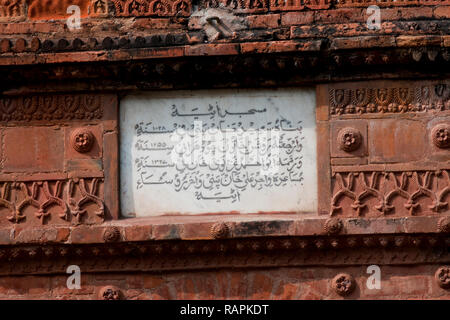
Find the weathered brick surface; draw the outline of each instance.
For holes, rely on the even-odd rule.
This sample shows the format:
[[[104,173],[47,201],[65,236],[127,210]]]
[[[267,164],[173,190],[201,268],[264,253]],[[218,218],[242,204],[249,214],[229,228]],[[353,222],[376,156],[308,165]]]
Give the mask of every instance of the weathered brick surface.
[[[52,171],[59,171],[63,169],[64,143],[64,133],[61,128],[56,127],[52,128],[9,128],[3,130],[4,137],[3,146],[3,170],[7,172],[29,172]]]
[[[293,12],[283,13],[281,17],[281,24],[284,25],[288,26],[293,25],[303,25],[312,23],[314,20],[314,13],[310,11],[306,11],[308,12]]]
[[[251,15],[247,17],[249,28],[276,28],[279,26],[280,20],[280,14],[272,14],[268,15]]]
[[[341,269],[317,267],[311,268],[279,268],[260,270],[230,271],[220,270],[192,273],[174,273],[162,275],[140,273],[136,273],[131,276],[81,274],[81,289],[68,289],[66,283],[68,275],[13,277],[0,277],[0,299],[98,299],[98,293],[103,286],[113,285],[119,288],[123,295],[124,299],[138,300],[179,299],[285,299],[294,300],[343,299],[330,287],[330,280],[333,276],[342,271],[352,275],[357,283],[354,291],[348,298],[355,299],[444,299],[449,296],[448,291],[436,285],[433,272],[436,266],[428,265],[427,266],[405,267],[381,266],[381,289],[368,289],[366,282],[371,274],[367,274],[367,266],[355,267]]]
[[[439,46],[442,42],[442,38],[438,36],[427,36],[429,37],[423,36],[401,36],[397,37],[397,45],[400,47],[418,47],[430,45],[435,45]]]
[[[435,8],[434,7],[433,13],[434,17],[439,19],[442,18],[450,18],[450,7],[448,6],[439,6]]]
[[[381,8],[381,30],[370,30],[366,23],[369,17],[364,6],[358,2],[342,5],[338,4],[338,8],[329,8],[329,2],[316,5],[308,4],[305,6],[313,10],[306,10],[304,5],[279,8],[273,12],[267,12],[267,8],[251,8],[231,9],[227,7],[211,13],[218,16],[220,22],[218,26],[213,26],[214,22],[207,23],[202,15],[208,15],[208,11],[217,9],[205,8],[206,4],[198,6],[202,11],[190,12],[191,8],[180,9],[183,14],[168,12],[158,16],[149,11],[141,9],[130,12],[120,7],[116,8],[115,13],[107,11],[106,0],[95,2],[86,0],[71,1],[70,4],[79,6],[81,11],[81,29],[68,30],[65,20],[71,15],[65,11],[69,3],[62,1],[51,5],[41,0],[33,0],[28,5],[24,15],[18,21],[16,16],[0,18],[0,65],[7,65],[12,62],[20,64],[79,61],[99,61],[188,56],[217,55],[238,55],[242,53],[233,46],[236,42],[287,40],[297,38],[328,38],[333,49],[353,49],[379,47],[445,46],[444,42],[430,35],[444,35],[449,28],[449,4],[440,2],[436,3],[422,2],[417,6],[409,2],[392,3],[388,2],[380,4]],[[147,48],[139,52],[123,52],[107,55],[88,54],[77,51],[119,49],[128,50],[136,47]],[[394,44],[391,38],[378,41],[366,41],[354,37],[363,35],[377,37],[384,34],[391,34],[399,37]],[[153,41],[158,37],[165,37],[168,31],[179,34],[169,41]],[[42,58],[30,56],[22,57],[11,55],[19,52],[38,52]],[[291,43],[285,43],[272,52],[289,52]],[[164,47],[183,46],[188,47],[163,50],[148,49],[154,46]],[[411,39],[402,37],[423,35],[423,39]],[[346,43],[341,37],[352,37]],[[91,46],[93,38],[97,45]],[[203,47],[194,47],[201,42]],[[9,18],[15,23],[7,23]],[[199,34],[189,34],[193,30]],[[30,34],[36,39],[33,43]],[[62,53],[75,51],[75,54]],[[172,1],[165,0],[170,6]],[[291,28],[290,35],[286,28]],[[134,41],[137,36],[140,40]],[[228,46],[224,45],[233,42]]]
[[[297,78],[308,78],[302,71],[310,67],[315,81],[329,82],[340,67],[346,71],[369,65],[372,72],[357,77],[350,73],[346,80],[365,79],[367,75],[380,79],[386,75],[378,66],[392,67],[391,75],[398,73],[396,67],[421,62],[445,66],[449,59],[450,3],[443,1],[324,1],[277,3],[267,0],[260,8],[243,1],[238,9],[223,0],[220,10],[202,0],[193,7],[190,0],[177,7],[175,1],[163,0],[167,11],[157,13],[150,5],[133,9],[108,0],[77,0],[69,1],[21,0],[12,7],[8,1],[0,9],[0,66],[5,72],[3,84],[16,95],[20,90],[27,93],[13,98],[1,96],[0,169],[2,188],[0,215],[0,260],[0,299],[96,299],[104,286],[117,286],[125,299],[341,299],[330,283],[337,274],[346,273],[355,279],[355,290],[349,293],[349,299],[450,299],[450,293],[438,285],[434,274],[445,256],[432,254],[449,245],[443,233],[448,231],[446,181],[435,163],[447,163],[448,152],[430,144],[428,132],[434,121],[426,113],[431,109],[437,112],[448,110],[448,86],[421,81],[420,90],[410,88],[409,84],[385,92],[382,84],[344,88],[354,91],[351,102],[344,103],[346,91],[338,92],[331,107],[327,92],[318,91],[318,123],[321,176],[320,219],[258,217],[259,221],[239,221],[239,217],[223,218],[230,230],[222,234],[215,229],[217,217],[160,218],[149,221],[131,219],[118,221],[119,209],[117,95],[102,95],[104,110],[95,107],[95,97],[72,95],[72,91],[97,91],[87,80],[100,74],[107,90],[179,87],[181,77],[177,73],[191,60],[187,86],[199,81],[203,87],[212,86],[207,77],[196,79],[190,72],[225,72],[227,86],[237,86],[236,69],[250,79],[249,67],[265,70],[261,82],[272,87],[278,85],[285,72],[297,72]],[[348,152],[341,150],[336,135],[348,125],[360,130],[364,138],[359,150]],[[73,128],[88,127],[95,138],[92,148],[83,153],[74,149],[71,139]],[[74,291],[66,287],[65,262],[82,265],[82,288]],[[70,92],[51,103],[45,96],[38,99],[40,111],[33,110],[34,101],[21,99],[36,90]],[[381,265],[381,290],[369,290],[366,285],[368,263]],[[367,24],[367,4],[381,5],[381,30],[370,30]],[[81,29],[69,30],[66,24],[68,5],[80,7]],[[414,194],[416,189],[423,193],[416,198],[377,202],[383,191]],[[206,56],[231,60],[205,70]],[[359,101],[369,87],[377,105]],[[15,65],[24,66],[21,80],[13,84]],[[410,92],[422,97],[419,106],[410,103]],[[110,62],[125,62],[116,69],[102,68]],[[352,199],[352,193],[362,194],[364,190],[373,197]],[[397,179],[409,180],[408,186],[396,187]],[[337,213],[340,224],[324,218]],[[28,86],[27,81],[35,75],[40,83]],[[142,76],[134,88],[125,82]],[[331,200],[332,195],[351,194],[348,198]],[[43,75],[33,72],[36,65],[46,69]],[[158,75],[153,86],[145,82],[153,76]],[[361,172],[349,173],[345,169],[356,169],[366,166]],[[405,112],[424,112],[410,118]],[[425,182],[431,175],[435,180],[428,187]],[[426,92],[431,92],[433,102],[427,102]],[[138,64],[156,59],[156,65]],[[389,164],[395,173],[385,171]],[[337,177],[346,179],[340,186]],[[436,195],[434,200],[423,196]],[[330,68],[317,71],[315,67]]]
[[[310,41],[306,42],[288,41],[274,41],[272,42],[264,42],[242,43],[241,46],[241,53],[268,53],[281,52],[304,51],[320,51],[321,41]]]
[[[67,1],[50,2],[39,0],[29,0],[28,3],[28,15],[29,19],[34,20],[64,19],[71,15],[67,13],[69,6],[74,5],[78,6],[80,9],[80,15],[85,18],[88,14],[88,8],[90,1],[88,0],[83,0]]]
[[[348,49],[363,48],[396,47],[396,41],[395,37],[391,36],[362,36],[360,37],[336,38],[332,41],[330,45],[331,49]]]
[[[211,45],[203,44],[199,44],[193,46],[187,47],[185,52],[186,56],[192,56],[215,55],[234,55],[239,53],[239,45],[235,44],[217,44]]]

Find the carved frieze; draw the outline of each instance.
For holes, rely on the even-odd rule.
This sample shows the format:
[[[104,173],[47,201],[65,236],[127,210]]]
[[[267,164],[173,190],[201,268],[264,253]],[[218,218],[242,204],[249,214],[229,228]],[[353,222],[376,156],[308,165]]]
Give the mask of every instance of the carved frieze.
[[[114,4],[115,12],[116,16],[188,16],[191,14],[192,4],[191,0],[111,0]]]
[[[420,85],[397,87],[386,87],[372,88],[368,87],[352,88],[333,88],[329,90],[330,114],[334,116],[349,115],[375,114],[394,113],[405,113],[441,111],[450,110],[450,84],[446,82],[430,85]]]
[[[1,0],[0,3],[0,20],[23,17],[25,14],[25,1],[23,0]]]
[[[74,5],[78,6],[82,16],[106,16],[112,13],[117,17],[140,16],[190,16],[192,9],[192,0],[98,0],[82,1],[84,0],[50,2],[41,0],[29,0],[26,5],[24,0],[2,0],[0,3],[0,19],[4,18],[8,19],[17,17],[21,18],[28,14],[32,19],[51,18],[62,18],[67,14],[66,10],[69,6]],[[338,8],[345,7],[367,7],[371,5],[376,5],[381,7],[423,5],[432,6],[449,4],[448,0],[389,0],[381,2],[374,0],[205,0],[200,2],[200,7],[216,8],[220,6],[243,12],[274,11],[295,11],[308,9],[317,10],[330,8],[332,5]],[[111,12],[112,7],[115,12]]]
[[[109,242],[105,244],[73,245],[62,244],[56,245],[38,245],[0,247],[0,275],[24,274],[42,274],[65,273],[68,265],[75,263],[85,272],[177,271],[197,270],[216,268],[259,268],[279,266],[348,266],[364,264],[376,264],[405,265],[423,263],[436,263],[449,264],[450,255],[446,249],[449,238],[440,238],[433,235],[398,236],[375,235],[371,236],[323,238],[319,237],[312,239],[305,237],[282,237],[204,241],[200,240],[182,241],[158,241],[158,243],[132,243]],[[336,277],[334,283],[342,293],[350,293],[354,286],[351,277]],[[448,271],[440,269],[436,276],[437,281],[448,284]]]
[[[449,171],[450,167],[448,144],[449,139],[448,128],[450,121],[450,83],[446,80],[439,81],[380,81],[340,84],[324,86],[319,90],[317,120],[323,134],[319,136],[318,146],[322,151],[323,157],[318,158],[319,166],[324,170],[319,189],[319,211],[324,214],[363,217],[430,215],[442,214],[449,211],[450,187]]]
[[[385,0],[381,1],[377,0],[334,0],[337,7],[367,7],[371,5],[375,5],[381,7],[397,6],[418,5],[437,5],[448,4],[448,0]]]
[[[7,122],[18,121],[22,122],[37,121],[88,120],[101,119],[103,114],[102,96],[98,95],[83,94],[79,95],[61,95],[38,95],[14,97],[10,97],[6,96],[0,97],[0,122]]]
[[[390,214],[399,215],[436,214],[448,210],[448,200],[450,196],[450,182],[448,169],[437,172],[432,171],[394,172],[353,172],[345,173],[339,172],[334,174],[333,179],[334,183],[331,202],[331,215],[344,214],[348,215],[363,216],[367,214],[381,216]]]
[[[75,224],[84,223],[100,223],[104,221],[105,215],[105,210],[103,198],[103,178],[72,178],[74,179],[49,181],[7,181],[0,183],[1,196],[0,199],[0,220],[2,224],[6,224],[6,220],[13,224],[27,223],[28,224],[64,224],[71,223]]]
[[[225,7],[243,12],[273,11],[292,11],[308,9],[325,9],[329,8],[332,1],[330,0],[206,0],[201,4],[206,7],[211,8]]]

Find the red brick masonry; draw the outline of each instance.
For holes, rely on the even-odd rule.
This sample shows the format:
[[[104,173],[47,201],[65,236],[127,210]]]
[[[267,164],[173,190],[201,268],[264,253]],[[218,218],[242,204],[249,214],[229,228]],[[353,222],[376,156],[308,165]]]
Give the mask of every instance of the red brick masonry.
[[[450,173],[450,68],[450,4],[449,0],[382,1],[330,0],[256,1],[188,0],[77,0],[65,1],[17,0],[0,2],[0,299],[417,299],[449,299],[450,273]],[[211,88],[284,87],[289,86],[315,86],[317,91],[319,211],[306,214],[280,212],[246,215],[239,214],[120,219],[119,190],[118,112],[121,97],[133,91]],[[371,30],[367,24],[369,4],[381,6],[381,30]],[[81,289],[67,289],[67,269],[72,264],[81,268]],[[381,289],[370,290],[366,283],[370,264],[381,268]],[[67,24],[69,4],[80,7],[81,29],[70,30]]]

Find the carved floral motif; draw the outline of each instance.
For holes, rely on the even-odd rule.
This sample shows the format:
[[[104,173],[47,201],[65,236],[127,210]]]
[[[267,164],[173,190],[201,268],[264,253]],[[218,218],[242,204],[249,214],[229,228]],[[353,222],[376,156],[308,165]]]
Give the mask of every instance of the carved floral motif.
[[[438,224],[438,231],[442,233],[450,233],[450,216],[446,216],[439,219]]]
[[[82,120],[101,119],[103,115],[103,110],[100,95],[52,95],[13,97],[0,97],[0,121],[6,122],[13,121],[34,121],[67,120]]]
[[[210,232],[212,237],[216,239],[226,238],[228,237],[230,232],[230,228],[228,225],[228,224],[221,222],[223,223],[217,223],[212,226]]]
[[[24,1],[22,0],[0,0],[0,18],[6,18],[19,17],[24,15]]]
[[[408,213],[408,215],[415,215],[420,212],[437,213],[449,207],[447,197],[450,193],[450,185],[449,170],[436,171],[429,171],[397,172],[363,172],[335,173],[333,177],[334,186],[332,195],[330,210],[331,216],[344,212],[347,215],[363,216],[366,211],[373,211],[373,209],[381,215],[393,213],[397,214]],[[343,201],[345,198],[351,202]]]
[[[331,219],[327,219],[324,225],[324,229],[327,234],[339,234],[342,230],[343,229],[343,225],[342,221],[338,218],[329,218]]]
[[[263,10],[278,11],[284,11],[288,10],[292,11],[310,9],[328,9],[332,4],[338,7],[366,7],[372,4],[385,7],[388,6],[399,6],[415,4],[420,5],[438,5],[446,3],[449,0],[388,0],[381,2],[374,0],[366,0],[362,1],[358,0],[207,0],[200,6],[216,8],[222,6],[236,10],[253,11]],[[88,7],[88,14],[94,16],[107,14],[110,2],[114,6],[116,16],[147,16],[151,15],[164,16],[179,15],[186,16],[190,15],[192,6],[191,0],[91,0]],[[33,0],[28,4],[31,17],[36,17],[54,14],[65,14],[65,10],[61,10],[61,8],[66,8],[71,4],[79,5],[84,9],[83,2],[78,1],[74,3],[63,3],[61,6],[59,2],[51,3],[45,2],[41,0]],[[0,18],[5,17],[9,18],[23,16],[25,11],[25,2],[22,0],[0,0]]]
[[[107,0],[92,0],[90,4],[89,11],[90,14],[93,15],[99,15],[108,13],[108,5]]]
[[[337,89],[329,89],[330,111],[331,115],[358,114],[387,113],[396,113],[438,111],[450,110],[450,86],[447,84],[439,84],[432,86],[378,88]]]
[[[269,10],[274,11],[297,10],[310,9],[325,9],[330,7],[331,0],[207,0],[204,4],[205,7],[213,8],[217,8],[220,6],[228,8],[235,10],[244,11],[265,11]]]
[[[72,132],[70,140],[73,147],[77,152],[84,153],[90,151],[93,145],[94,141],[94,136],[90,130],[83,128],[78,128]]]
[[[332,279],[332,287],[335,291],[338,294],[342,296],[346,296],[351,294],[354,290],[356,286],[356,283],[354,279],[351,275],[345,273],[341,273],[336,276]]]
[[[444,124],[439,124],[434,127],[431,134],[433,142],[438,148],[449,148],[450,146],[450,125]]]
[[[191,10],[192,4],[190,0],[111,0],[113,1],[116,13],[116,16],[149,16],[153,15],[158,16],[188,16],[191,14]]]
[[[120,300],[122,296],[121,290],[118,287],[114,286],[108,286],[101,288],[99,292],[99,299],[102,300]]]
[[[7,208],[7,220],[13,223],[20,223],[31,218],[24,213],[29,208],[35,210],[34,217],[38,219],[41,224],[48,224],[50,217],[53,223],[57,223],[58,220],[63,221],[75,221],[75,223],[82,223],[88,216],[92,215],[98,217],[100,223],[104,220],[104,204],[99,195],[99,185],[103,179],[97,178],[79,179],[75,179],[51,181],[27,182],[6,182],[0,183],[0,207]],[[51,217],[52,213],[49,209],[57,207],[57,217]],[[95,211],[87,208],[87,204],[94,204],[98,210]]]
[[[121,235],[120,234],[120,230],[116,227],[110,227],[106,229],[103,235],[103,238],[105,242],[115,242],[119,240],[120,240]]]
[[[394,6],[420,5],[437,5],[444,4],[448,3],[448,0],[385,0],[381,1],[377,0],[335,0],[336,6],[339,7],[367,7],[371,5],[376,5],[381,7]]]
[[[343,128],[338,134],[338,142],[341,150],[348,152],[351,152],[357,150],[360,146],[362,142],[362,136],[359,130],[352,128],[346,127],[348,128]]]
[[[441,288],[446,289],[450,288],[450,267],[444,266],[446,267],[441,267],[436,271],[435,276],[436,281]]]

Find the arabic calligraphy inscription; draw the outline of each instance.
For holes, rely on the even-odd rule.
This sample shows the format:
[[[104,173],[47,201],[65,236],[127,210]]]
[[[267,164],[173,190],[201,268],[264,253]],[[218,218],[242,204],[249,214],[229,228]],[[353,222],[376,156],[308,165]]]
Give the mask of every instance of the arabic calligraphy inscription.
[[[315,127],[315,102],[314,89],[287,89],[283,90],[219,90],[157,93],[129,96],[121,101],[121,158],[122,214],[141,216],[168,214],[195,214],[237,212],[242,213],[274,212],[310,212],[316,210],[317,202],[316,138]]]

